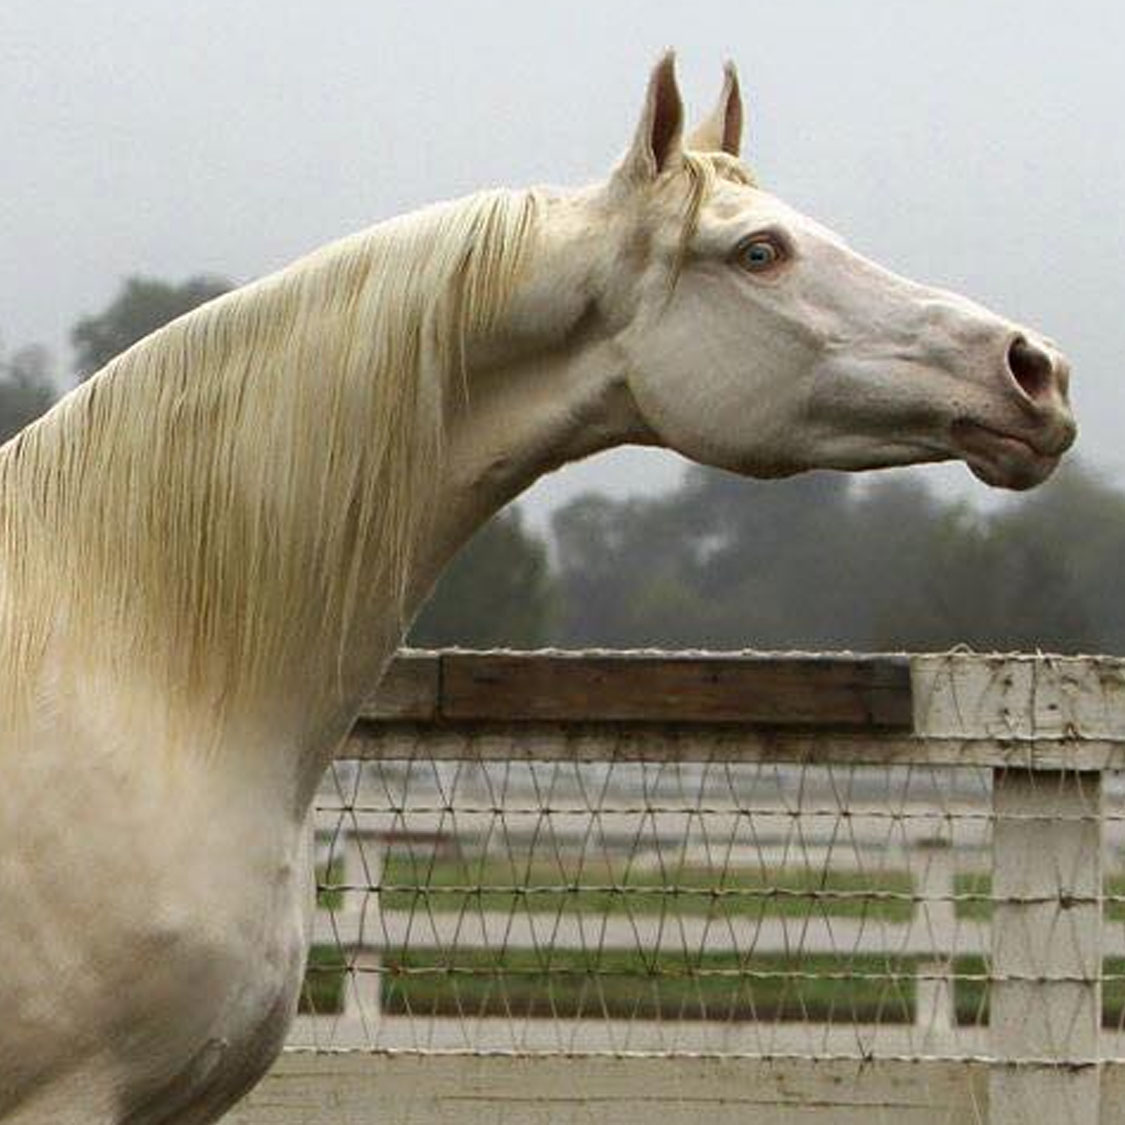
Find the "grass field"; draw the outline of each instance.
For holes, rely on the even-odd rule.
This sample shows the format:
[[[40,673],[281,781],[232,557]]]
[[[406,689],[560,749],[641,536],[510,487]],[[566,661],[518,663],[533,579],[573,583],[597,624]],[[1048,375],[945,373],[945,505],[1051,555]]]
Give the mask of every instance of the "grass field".
[[[689,956],[674,952],[648,958],[635,951],[592,951],[572,950],[518,951],[460,950],[455,952],[418,949],[386,959],[382,981],[382,1006],[385,1014],[432,1016],[678,1020],[902,1024],[914,1021],[916,958],[878,955],[792,957],[781,954],[744,957],[732,953]],[[985,959],[967,956],[953,960],[955,1013],[960,1025],[984,1025],[989,1017]],[[314,950],[303,1010],[340,1011],[345,961],[338,951],[322,947]],[[1125,959],[1113,958],[1104,963],[1103,1027],[1121,1027],[1125,1018]]]
[[[594,916],[662,913],[722,916],[805,916],[860,917],[893,922],[908,922],[912,913],[913,882],[908,872],[898,870],[865,872],[813,869],[793,866],[752,868],[668,864],[662,868],[595,861],[577,862],[573,860],[512,862],[483,857],[457,860],[390,855],[383,871],[382,907],[387,910],[480,911],[523,911]]]
[[[972,895],[981,897],[955,903],[957,918],[984,920],[991,918],[993,905],[989,898],[991,894],[991,876],[983,873],[958,873],[954,879],[954,895]],[[1125,922],[1125,874],[1116,873],[1104,879],[1104,893],[1112,897],[1104,904],[1103,917],[1106,922]]]
[[[889,922],[908,922],[912,916],[914,884],[909,872],[895,869],[861,872],[795,867],[729,868],[668,864],[663,869],[593,861],[578,864],[574,860],[513,862],[482,857],[454,859],[391,854],[385,862],[381,903],[384,909],[459,912],[477,910],[600,915],[671,913],[717,916],[860,917]],[[954,879],[954,895],[975,897],[955,902],[956,916],[966,920],[986,920],[992,916],[991,879],[987,873],[959,872]],[[1115,874],[1106,879],[1105,921],[1125,922],[1125,874]],[[342,903],[342,892],[323,888],[317,893],[320,908],[337,909]],[[342,880],[342,866],[337,860],[331,870],[319,872],[321,882],[331,884]]]
[[[384,962],[382,1005],[388,1014],[471,1015],[562,1018],[679,1019],[903,1023],[913,1020],[916,958],[881,955],[765,955],[665,953],[654,959],[639,951],[548,950],[544,952],[473,950],[443,951],[412,949]],[[669,864],[662,868],[560,857],[549,861],[392,854],[385,861],[380,902],[384,910],[528,912],[587,917],[664,914],[711,917],[847,917],[904,923],[912,916],[913,878],[904,870],[861,872],[794,867],[728,868]],[[347,959],[339,950],[314,946],[301,1010],[340,1011]],[[957,1021],[975,1025],[987,1021],[987,990],[984,959],[965,956],[953,961]],[[958,918],[988,920],[992,911],[988,874],[958,873],[953,893],[982,897],[955,903]],[[1108,959],[1104,965],[1103,1023],[1119,1028],[1125,1018],[1125,979],[1125,959]],[[343,893],[322,888],[317,899],[323,908],[339,908]],[[1106,921],[1125,922],[1125,902],[1107,902]],[[1125,874],[1108,878],[1105,892],[1125,898]],[[322,875],[329,884],[343,878],[340,864]]]

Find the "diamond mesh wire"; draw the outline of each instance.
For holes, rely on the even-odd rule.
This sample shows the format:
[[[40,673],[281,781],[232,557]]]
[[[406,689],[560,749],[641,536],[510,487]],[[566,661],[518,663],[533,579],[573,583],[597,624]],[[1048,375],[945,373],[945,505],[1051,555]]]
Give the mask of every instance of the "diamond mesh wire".
[[[408,1051],[703,1054],[814,1059],[1005,1059],[1006,1065],[1085,1064],[1090,1056],[1089,986],[1101,988],[1100,1058],[1125,1058],[1125,836],[1120,784],[1108,773],[1098,800],[1058,805],[1053,780],[1097,775],[1011,773],[1030,788],[1006,806],[993,791],[1006,774],[974,766],[813,764],[677,760],[535,761],[532,747],[514,761],[477,757],[336,763],[316,808],[319,902],[306,994],[290,1045]],[[1028,1028],[1023,1041],[997,1046],[997,1010],[1009,1026]],[[1049,835],[1061,825],[1089,829],[1055,847]],[[1003,833],[1009,862],[994,872],[994,849]],[[1106,862],[1101,886],[1090,882],[1103,848]],[[1089,908],[1101,904],[1103,921],[1091,930]]]

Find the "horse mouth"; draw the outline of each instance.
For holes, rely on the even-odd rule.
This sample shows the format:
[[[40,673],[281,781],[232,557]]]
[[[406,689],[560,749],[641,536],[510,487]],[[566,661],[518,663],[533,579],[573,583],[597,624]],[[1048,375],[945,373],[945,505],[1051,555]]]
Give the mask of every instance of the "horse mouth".
[[[953,423],[952,434],[960,455],[974,475],[990,486],[1018,490],[1030,489],[1046,480],[1054,470],[1069,442],[1061,443],[1061,447],[1054,451],[1046,451],[1027,437],[997,430],[966,419],[961,419]]]

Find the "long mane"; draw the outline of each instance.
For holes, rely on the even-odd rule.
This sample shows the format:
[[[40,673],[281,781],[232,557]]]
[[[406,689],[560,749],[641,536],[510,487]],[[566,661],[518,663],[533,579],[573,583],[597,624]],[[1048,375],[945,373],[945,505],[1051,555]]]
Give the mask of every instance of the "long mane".
[[[420,520],[425,518],[442,453],[444,403],[460,382],[465,344],[488,329],[505,307],[535,231],[536,196],[531,193],[490,192],[395,219],[323,249],[280,272],[213,301],[133,346],[0,450],[0,712],[28,703],[46,654],[62,636],[62,663],[97,658],[107,676],[139,677],[174,703],[268,691],[270,680],[309,654],[339,652],[373,589],[400,615]],[[294,614],[313,597],[316,613]]]

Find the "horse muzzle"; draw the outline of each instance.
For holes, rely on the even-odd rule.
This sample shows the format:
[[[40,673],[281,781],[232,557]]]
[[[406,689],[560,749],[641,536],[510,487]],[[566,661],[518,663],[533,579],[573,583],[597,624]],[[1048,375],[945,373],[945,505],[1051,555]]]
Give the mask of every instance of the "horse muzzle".
[[[1065,358],[1050,344],[1018,330],[1011,336],[1004,356],[1002,412],[989,412],[989,419],[960,418],[954,421],[950,430],[954,445],[975,476],[991,486],[1020,490],[1034,487],[1048,478],[1076,437],[1077,428],[1068,400],[1070,368]]]

